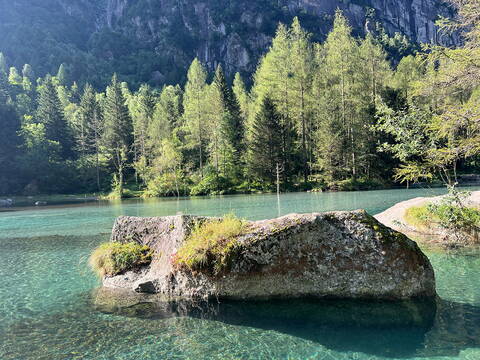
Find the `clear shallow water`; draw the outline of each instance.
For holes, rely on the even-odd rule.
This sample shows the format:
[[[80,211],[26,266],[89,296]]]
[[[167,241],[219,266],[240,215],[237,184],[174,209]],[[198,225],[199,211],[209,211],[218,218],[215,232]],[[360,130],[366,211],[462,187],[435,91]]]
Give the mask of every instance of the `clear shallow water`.
[[[0,359],[310,359],[480,359],[480,251],[454,255],[431,251],[427,252],[436,271],[438,291],[441,299],[434,303],[374,304],[370,303],[297,301],[262,303],[225,303],[204,308],[144,304],[120,310],[95,307],[92,303],[92,292],[99,284],[86,267],[86,258],[93,247],[106,240],[114,219],[117,215],[161,216],[180,212],[207,215],[220,215],[230,212],[251,219],[269,218],[288,213],[365,208],[372,213],[377,213],[399,201],[414,197],[443,193],[441,189],[427,190],[415,189],[348,193],[302,194],[285,194],[278,198],[274,195],[237,196],[205,199],[133,201],[109,205],[101,204],[80,207],[27,210],[0,214]]]

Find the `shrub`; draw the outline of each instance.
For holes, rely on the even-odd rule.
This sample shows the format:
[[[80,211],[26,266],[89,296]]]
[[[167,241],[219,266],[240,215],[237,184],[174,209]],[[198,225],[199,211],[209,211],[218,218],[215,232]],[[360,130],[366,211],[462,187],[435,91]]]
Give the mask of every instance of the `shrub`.
[[[152,261],[153,251],[147,246],[143,246],[133,242],[124,244],[116,242],[109,242],[101,245],[91,253],[89,261],[91,268],[100,276],[113,276],[135,268],[147,265]]]
[[[239,219],[232,215],[227,215],[223,219],[210,221],[196,226],[190,235],[174,257],[174,265],[187,268],[193,271],[204,271],[213,275],[217,275],[228,267],[233,256],[239,248],[238,237],[247,231],[247,222]]]
[[[336,191],[350,191],[367,190],[380,189],[385,187],[385,185],[381,180],[371,179],[359,178],[357,179],[352,178],[344,180],[331,182],[327,184],[328,189]]]
[[[233,185],[232,185],[231,181],[223,176],[209,173],[196,185],[191,188],[191,196],[206,195],[220,195],[232,192]]]
[[[174,173],[167,173],[156,177],[148,182],[147,187],[143,194],[143,197],[148,198],[155,197],[174,196],[181,195],[186,193],[184,184],[182,179],[177,179]],[[179,181],[180,183],[176,182]]]
[[[425,227],[436,226],[448,230],[451,235],[456,237],[456,240],[465,240],[476,241],[478,237],[478,233],[480,229],[480,210],[466,206],[465,201],[471,193],[458,191],[453,187],[449,187],[449,193],[439,203],[432,203],[419,207],[414,207],[407,210],[405,218],[407,222],[415,226]]]

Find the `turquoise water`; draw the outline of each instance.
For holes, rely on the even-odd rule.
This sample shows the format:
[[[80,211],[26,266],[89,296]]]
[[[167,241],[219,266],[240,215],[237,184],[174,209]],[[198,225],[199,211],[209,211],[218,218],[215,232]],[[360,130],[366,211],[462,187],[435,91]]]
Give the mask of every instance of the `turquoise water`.
[[[267,195],[242,196],[173,200],[131,201],[111,204],[97,203],[84,206],[25,210],[0,213],[0,359],[308,359],[353,359],[357,360],[388,359],[480,359],[480,251],[471,251],[460,254],[426,251],[436,270],[439,299],[431,303],[370,303],[339,301],[299,301],[256,303],[224,303],[191,307],[180,304],[143,304],[121,309],[94,306],[92,298],[98,282],[86,267],[86,259],[91,249],[107,238],[115,217],[121,215],[155,216],[189,213],[207,215],[220,215],[231,212],[250,219],[269,218],[288,213],[365,208],[372,213],[377,213],[399,201],[415,197],[442,193],[441,189],[416,189],[345,193]]]

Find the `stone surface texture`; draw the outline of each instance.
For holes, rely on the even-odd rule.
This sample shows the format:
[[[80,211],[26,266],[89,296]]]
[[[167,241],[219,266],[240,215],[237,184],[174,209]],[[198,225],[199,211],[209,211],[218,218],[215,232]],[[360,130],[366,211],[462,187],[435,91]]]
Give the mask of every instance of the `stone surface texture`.
[[[237,239],[239,248],[229,268],[216,276],[203,272],[192,272],[174,265],[173,258],[196,224],[209,220],[208,218],[181,215],[177,216],[152,218],[122,217],[117,219],[113,229],[111,240],[121,242],[135,242],[150,246],[154,251],[154,258],[150,266],[103,279],[103,286],[111,288],[133,290],[140,293],[154,293],[170,298],[199,298],[260,299],[310,297],[402,299],[435,295],[435,279],[431,264],[415,243],[405,236],[382,225],[364,211],[309,214],[292,214],[277,219],[251,222],[246,232]]]

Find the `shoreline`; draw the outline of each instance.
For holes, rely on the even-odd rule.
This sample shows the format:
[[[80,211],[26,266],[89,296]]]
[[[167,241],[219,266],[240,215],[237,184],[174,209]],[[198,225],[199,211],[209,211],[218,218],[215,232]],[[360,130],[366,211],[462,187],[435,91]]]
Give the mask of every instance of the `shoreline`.
[[[413,207],[420,207],[428,203],[437,202],[441,200],[445,195],[440,196],[426,197],[419,197],[403,201],[396,204],[381,213],[374,215],[374,218],[384,225],[402,233],[410,237],[414,237],[414,240],[423,243],[431,245],[439,245],[444,246],[448,245],[442,241],[446,234],[435,230],[436,229],[423,229],[412,226],[405,219],[405,217],[407,210]],[[480,207],[480,191],[473,191],[467,199],[466,206]]]

